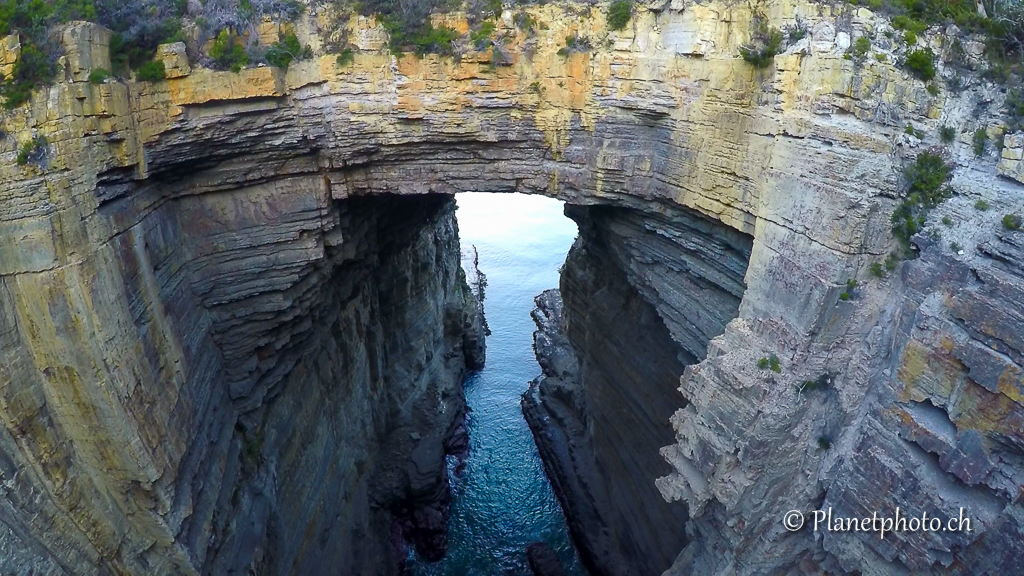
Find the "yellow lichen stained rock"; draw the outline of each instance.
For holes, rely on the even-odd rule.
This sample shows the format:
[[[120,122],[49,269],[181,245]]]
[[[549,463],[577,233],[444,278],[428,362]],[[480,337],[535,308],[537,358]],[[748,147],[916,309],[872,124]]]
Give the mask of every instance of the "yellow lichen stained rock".
[[[167,44],[162,44],[158,47],[155,59],[161,61],[164,65],[166,78],[179,78],[187,76],[191,73],[191,69],[186,52],[186,45],[182,42]]]
[[[257,98],[281,97],[285,95],[284,73],[279,69],[272,67],[245,68],[239,72],[217,71],[202,69],[195,70],[187,77],[168,80],[167,85],[170,95],[170,102],[177,106],[202,104],[215,101],[241,101]]]
[[[18,34],[11,34],[0,38],[0,80],[7,79],[13,74],[14,68],[20,55],[21,49],[20,38]]]
[[[1024,183],[1024,132],[1019,132],[1004,135],[1003,147],[1000,160],[997,167],[999,175]]]
[[[66,73],[70,81],[81,82],[88,81],[90,73],[97,69],[111,70],[109,47],[111,36],[111,32],[105,28],[96,24],[87,22],[75,22],[66,26],[62,31],[61,38],[66,66]]]

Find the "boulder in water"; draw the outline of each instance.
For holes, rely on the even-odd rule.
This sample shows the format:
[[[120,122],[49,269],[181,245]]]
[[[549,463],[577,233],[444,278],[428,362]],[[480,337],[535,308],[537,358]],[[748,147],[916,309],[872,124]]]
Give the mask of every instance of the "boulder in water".
[[[565,576],[566,573],[560,561],[554,551],[545,543],[537,542],[528,546],[527,553],[530,568],[535,576]]]

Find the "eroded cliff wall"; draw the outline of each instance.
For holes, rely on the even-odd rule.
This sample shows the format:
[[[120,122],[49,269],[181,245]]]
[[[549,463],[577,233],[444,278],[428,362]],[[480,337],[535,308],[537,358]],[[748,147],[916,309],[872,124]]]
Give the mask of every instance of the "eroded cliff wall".
[[[657,451],[674,439],[667,421],[679,406],[678,374],[704,357],[708,340],[722,332],[738,311],[751,243],[750,237],[683,208],[656,214],[599,206],[585,208],[569,207],[566,212],[579,224],[580,235],[565,263],[559,290],[538,299],[536,349],[544,372],[524,398],[524,410],[577,539],[582,557],[593,574],[656,574],[666,570],[686,542],[685,527],[686,507],[680,503],[663,501],[649,478],[653,470],[671,471]]]
[[[655,482],[660,500],[643,497],[636,518],[675,519],[667,534],[617,542],[618,555],[640,549],[662,563],[673,543],[685,544],[670,573],[773,572],[787,569],[968,571],[979,557],[995,572],[1011,568],[1021,540],[1021,386],[1018,233],[998,231],[1000,217],[1022,210],[1021,135],[1008,134],[1002,152],[975,158],[969,135],[979,128],[999,133],[1000,92],[967,70],[957,91],[929,88],[897,66],[907,47],[885,38],[892,26],[866,9],[793,0],[759,4],[673,1],[640,5],[626,31],[608,32],[601,7],[561,3],[529,8],[539,24],[534,31],[519,30],[507,10],[497,24],[506,61],[468,48],[459,59],[389,55],[385,31],[371,19],[355,17],[344,24],[357,49],[351,65],[325,51],[333,19],[313,5],[297,29],[317,55],[282,72],[269,66],[222,73],[173,63],[168,81],[88,83],[88,72],[105,61],[107,35],[85,24],[70,28],[61,80],[6,116],[0,183],[0,319],[4,538],[16,569],[130,572],[197,571],[257,560],[270,541],[285,560],[273,570],[309,569],[321,536],[333,546],[346,523],[298,502],[363,502],[359,480],[376,467],[330,434],[365,434],[341,425],[341,407],[322,426],[313,411],[285,435],[267,429],[309,393],[298,383],[357,377],[343,367],[316,369],[310,358],[333,355],[323,324],[373,307],[372,296],[356,296],[350,311],[329,294],[336,262],[362,258],[360,217],[346,235],[339,203],[363,196],[476,190],[545,193],[577,205],[636,210],[663,229],[659,216],[688,210],[751,239],[746,265],[727,266],[729,304],[739,297],[738,316],[715,338],[734,310],[691,318],[693,279],[655,266],[648,276],[631,259],[645,256],[610,222],[602,234],[621,271],[587,265],[579,251],[579,268],[622,279],[638,315],[660,320],[676,351],[663,372],[685,369],[680,396],[601,374],[601,358],[578,357],[595,386],[581,393],[598,408],[587,432],[610,443],[588,448],[615,476],[592,475],[594,485]],[[382,317],[339,322],[362,350],[395,347],[370,375],[353,394],[382,395],[379,410],[348,415],[372,428],[425,402],[442,411],[419,374],[447,374],[443,350],[466,349],[458,332],[406,321],[419,344],[395,339]],[[954,198],[932,213],[952,220],[940,243],[917,236],[922,258],[879,280],[867,272],[893,248],[889,218],[902,193],[901,166],[931,147],[955,164]],[[784,531],[782,514],[825,505],[860,511],[897,504],[951,513],[958,501],[977,513],[971,534],[877,536]],[[618,426],[599,404],[622,393],[672,405],[675,436],[646,421],[671,469],[648,454],[615,454]],[[738,57],[760,11],[771,26],[807,25],[807,34],[760,71]],[[410,284],[443,289],[422,305],[432,314],[456,297],[454,268],[408,256]],[[577,311],[574,337],[597,350],[615,350],[599,329],[608,319],[586,323]],[[949,29],[920,37],[939,53],[939,78],[954,75]],[[236,503],[220,489],[245,472],[245,453],[258,455]],[[601,518],[617,534],[633,523],[610,498]],[[876,39],[864,61],[843,58],[853,38],[869,33]],[[48,142],[26,167],[15,164],[18,149],[37,135]],[[654,265],[688,242],[653,232],[668,248],[647,254]],[[411,388],[370,386],[391,365]],[[558,55],[572,34],[590,36],[592,50]],[[828,374],[829,390],[799,395],[797,386]],[[670,406],[641,404],[633,416],[667,417]],[[581,282],[564,296],[584,300],[602,284]],[[758,358],[777,354],[781,373],[757,369]],[[270,461],[299,476],[294,484],[272,477]],[[223,533],[215,528],[252,517],[258,526]],[[940,144],[940,125],[960,128],[952,145]],[[861,281],[854,298],[839,301],[849,279]],[[461,15],[438,17],[464,32],[468,25]],[[352,450],[345,463],[320,456]],[[364,509],[353,505],[341,518],[358,518]],[[225,520],[225,505],[247,511]],[[403,302],[415,294],[396,285]],[[923,137],[904,133],[910,122]]]
[[[111,310],[131,315],[122,319],[96,318],[86,303],[64,301],[49,284],[62,280],[62,272],[4,280],[4,372],[7,392],[4,475],[9,483],[2,566],[3,573],[244,573],[286,574],[299,573],[385,574],[397,568],[405,541],[431,556],[443,551],[447,492],[445,454],[458,447],[464,403],[460,385],[466,367],[482,363],[482,324],[459,265],[453,201],[448,197],[354,199],[337,203],[299,182],[284,180],[262,189],[250,188],[165,203],[103,247],[117,265],[93,274],[89,293],[121,303]],[[131,371],[122,380],[81,373],[73,353],[53,357],[60,367],[36,371],[28,351],[65,338],[91,347],[120,343],[121,348],[95,353],[109,367]],[[116,460],[126,446],[139,460]],[[42,325],[56,334],[17,329]]]

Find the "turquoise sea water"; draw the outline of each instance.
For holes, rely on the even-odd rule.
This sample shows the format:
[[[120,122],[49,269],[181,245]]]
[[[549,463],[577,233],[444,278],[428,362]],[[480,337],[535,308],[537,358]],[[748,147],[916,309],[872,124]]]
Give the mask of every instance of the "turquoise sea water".
[[[479,267],[486,276],[485,313],[492,333],[487,340],[487,365],[464,382],[470,412],[467,419],[471,450],[462,473],[450,471],[452,494],[448,555],[437,564],[413,562],[411,573],[416,576],[497,576],[530,574],[524,553],[530,542],[545,541],[557,552],[570,576],[584,576],[568,534],[561,508],[546,478],[532,436],[520,410],[520,398],[530,380],[541,374],[532,351],[532,336],[535,326],[529,314],[534,307],[533,298],[543,290],[558,287],[558,271],[577,233],[575,223],[562,215],[562,203],[549,198],[511,194],[464,193],[456,196],[461,246],[475,245],[479,253]]]

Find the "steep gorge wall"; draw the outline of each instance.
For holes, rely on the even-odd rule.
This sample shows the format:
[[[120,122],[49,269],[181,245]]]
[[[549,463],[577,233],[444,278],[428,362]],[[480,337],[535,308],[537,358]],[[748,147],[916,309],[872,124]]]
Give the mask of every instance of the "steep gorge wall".
[[[124,304],[112,309],[133,314],[125,321],[107,324],[46,290],[27,291],[19,302],[5,280],[3,369],[8,397],[5,415],[15,433],[6,436],[4,476],[15,491],[8,492],[1,570],[5,573],[243,573],[390,573],[404,555],[391,547],[407,541],[429,556],[443,549],[443,517],[447,500],[445,453],[458,448],[464,402],[460,385],[465,369],[482,364],[482,321],[460,271],[453,201],[446,197],[354,199],[335,203],[299,182],[285,180],[261,189],[249,188],[167,203],[112,241],[115,279],[95,278],[94,292]],[[40,324],[57,331],[79,329],[73,340],[99,346],[120,341],[128,350],[96,352],[107,364],[133,371],[131,380],[104,379],[104,383],[128,387],[114,396],[79,374],[71,355],[58,358],[64,365],[36,373],[16,327]],[[153,457],[147,462],[98,463],[91,458],[116,458],[125,446]],[[50,315],[34,312],[27,297],[38,298]],[[118,290],[104,294],[102,281],[121,281]],[[76,326],[82,318],[94,318],[95,328]],[[30,329],[28,345],[40,337]]]
[[[601,9],[568,4],[530,10],[543,25],[534,35],[517,30],[506,11],[499,26],[511,65],[492,66],[489,54],[466,52],[459,61],[431,56],[392,58],[373,20],[354,18],[348,24],[358,49],[353,64],[340,67],[331,53],[293,64],[288,71],[252,67],[237,74],[173,66],[175,78],[160,83],[86,83],[89,70],[105,62],[104,32],[81,24],[66,35],[65,79],[6,117],[0,173],[3,517],[15,567],[101,566],[110,572],[197,571],[259,560],[259,550],[276,550],[282,573],[321,560],[357,559],[361,549],[343,549],[346,520],[333,520],[326,510],[365,501],[360,482],[373,466],[366,429],[386,430],[425,403],[448,415],[452,399],[435,405],[432,385],[417,376],[454,383],[465,328],[436,332],[442,303],[458,299],[453,266],[406,258],[418,285],[440,289],[425,301],[431,323],[402,322],[410,332],[425,331],[416,341],[400,338],[380,319],[353,320],[373,299],[342,309],[343,284],[329,299],[325,289],[337,275],[327,263],[364,259],[365,213],[346,226],[338,205],[363,196],[506,190],[556,195],[571,204],[632,209],[669,230],[656,216],[690,210],[751,239],[748,264],[729,267],[739,317],[711,340],[706,359],[685,369],[681,394],[630,386],[601,374],[599,358],[580,356],[597,406],[623,388],[665,403],[635,413],[663,419],[674,407],[675,440],[657,423],[648,444],[661,443],[668,469],[650,453],[594,456],[620,471],[635,457],[638,465],[601,482],[657,483],[660,500],[637,502],[636,518],[677,519],[663,542],[639,533],[617,553],[645,553],[663,563],[673,543],[685,545],[671,572],[769,571],[886,568],[966,570],[977,557],[997,570],[1010,565],[1020,530],[1021,369],[1016,325],[1019,235],[996,231],[1000,215],[1022,209],[1020,136],[1008,134],[1001,158],[974,159],[969,136],[975,127],[998,128],[998,95],[968,74],[966,87],[934,94],[893,64],[904,48],[880,39],[889,25],[866,10],[788,0],[763,6],[774,27],[796,24],[797,16],[810,27],[806,38],[757,71],[736,56],[753,29],[751,5],[659,1],[639,8],[627,31],[608,33]],[[962,255],[920,237],[922,257],[887,280],[868,280],[867,267],[890,250],[889,216],[898,202],[901,165],[937,140],[941,124],[962,128],[946,154],[958,167],[953,182],[960,195],[936,211],[956,224],[943,234],[964,246]],[[977,511],[978,531],[936,538],[908,533],[880,543],[871,535],[787,533],[780,524],[786,510],[810,510],[829,501],[851,510],[966,504]],[[734,314],[718,309],[714,318],[690,318],[686,274],[658,284],[665,270],[645,275],[622,266],[627,292],[643,315],[659,318],[682,356],[666,360],[665,374],[703,357],[704,340]],[[376,373],[354,374],[310,358],[344,356],[330,341],[390,346]],[[359,403],[300,403],[319,381],[363,382],[351,394],[379,395],[380,408],[345,413]],[[872,31],[885,62],[869,58],[863,64],[842,58],[853,36]],[[330,18],[311,10],[299,27],[303,42],[321,49]],[[242,473],[248,452],[254,477],[234,503],[212,487]],[[38,134],[49,141],[39,164],[13,163],[19,147]],[[577,325],[575,340],[610,349],[600,319]],[[623,264],[643,254],[611,227],[602,233]],[[591,35],[595,50],[559,57],[567,34]],[[834,375],[827,394],[799,395],[795,385],[826,373]],[[613,450],[616,425],[598,412],[588,421]],[[621,516],[623,501],[599,512],[621,534],[632,521]],[[324,408],[292,430],[281,422],[291,411]],[[267,461],[291,471],[301,482],[275,484]],[[354,525],[377,527],[359,505],[344,509]],[[757,370],[758,357],[777,354],[782,374]],[[373,390],[388,365],[403,385]],[[847,278],[862,281],[852,302],[839,302]],[[253,518],[258,526],[224,532],[213,528]],[[925,141],[903,133],[908,121],[925,132]],[[587,282],[565,295],[586,302]],[[655,263],[683,246],[646,255]],[[356,331],[327,336],[326,324]],[[881,491],[878,486],[916,487],[912,492]],[[974,200],[986,198],[989,212],[974,211]],[[313,552],[322,540],[338,554]],[[925,35],[945,55],[937,35]]]
[[[544,372],[524,398],[523,407],[584,560],[593,574],[658,574],[667,569],[686,542],[685,527],[686,507],[680,503],[663,501],[650,477],[671,472],[658,450],[675,439],[668,421],[678,406],[678,375],[704,357],[708,340],[722,332],[738,311],[751,240],[748,236],[685,209],[668,209],[661,215],[627,209],[596,206],[567,208],[567,214],[579,223],[580,235],[565,263],[559,290],[538,298],[536,351]]]

